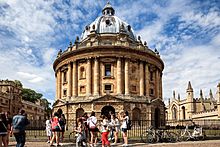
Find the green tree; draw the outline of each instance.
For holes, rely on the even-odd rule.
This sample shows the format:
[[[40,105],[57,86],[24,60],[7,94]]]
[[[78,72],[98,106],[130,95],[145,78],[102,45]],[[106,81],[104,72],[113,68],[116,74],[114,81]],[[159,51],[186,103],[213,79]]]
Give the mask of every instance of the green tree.
[[[16,80],[14,80],[14,83],[18,86],[23,87],[23,86],[21,82],[22,81]]]
[[[29,101],[34,103],[38,100],[42,98],[43,95],[40,93],[38,93],[31,89],[25,88],[23,88],[21,93],[23,101],[24,100]]]
[[[41,105],[45,108],[46,116],[49,117],[51,116],[52,109],[50,107],[51,102],[50,104],[46,98],[42,98],[41,101]]]

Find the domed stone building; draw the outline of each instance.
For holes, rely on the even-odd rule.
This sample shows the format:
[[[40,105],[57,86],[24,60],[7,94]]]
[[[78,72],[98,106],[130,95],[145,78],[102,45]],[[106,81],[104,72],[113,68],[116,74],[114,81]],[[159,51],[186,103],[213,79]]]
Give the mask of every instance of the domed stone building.
[[[129,24],[123,21],[115,15],[115,11],[111,5],[108,2],[102,11],[102,15],[89,25],[87,25],[83,31],[81,38],[77,37],[73,45],[70,42],[70,46],[64,52],[60,51],[53,65],[56,78],[56,99],[53,107],[54,111],[61,109],[68,119],[74,120],[85,112],[95,111],[97,116],[109,113],[109,111],[116,113],[121,110],[125,110],[129,112],[131,119],[136,120],[149,120],[149,125],[153,125],[157,126],[164,125],[165,121],[165,108],[162,97],[162,72],[164,68],[164,64],[159,55],[158,50],[153,51],[149,49],[146,42],[142,43],[140,37],[136,38],[134,34],[133,30]]]

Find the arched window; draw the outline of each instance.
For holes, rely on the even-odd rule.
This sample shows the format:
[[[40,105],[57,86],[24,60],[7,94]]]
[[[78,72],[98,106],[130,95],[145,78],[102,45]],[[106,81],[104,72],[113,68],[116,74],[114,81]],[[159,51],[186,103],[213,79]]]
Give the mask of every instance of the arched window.
[[[132,111],[132,120],[140,120],[141,119],[141,115],[139,114],[141,114],[141,110],[138,108],[134,108]]]
[[[140,126],[141,124],[141,110],[138,108],[134,108],[132,111],[132,119],[133,123],[132,121],[133,125],[138,126],[136,125]]]
[[[81,68],[80,66],[80,79],[84,79],[86,75],[85,70],[86,69],[82,66]]]
[[[84,113],[84,109],[82,108],[78,108],[76,111],[76,118],[78,118],[82,117]]]
[[[186,119],[185,112],[185,108],[186,107],[182,106],[182,114],[184,121]]]
[[[177,120],[177,108],[174,106],[172,109],[172,118],[173,120]]]

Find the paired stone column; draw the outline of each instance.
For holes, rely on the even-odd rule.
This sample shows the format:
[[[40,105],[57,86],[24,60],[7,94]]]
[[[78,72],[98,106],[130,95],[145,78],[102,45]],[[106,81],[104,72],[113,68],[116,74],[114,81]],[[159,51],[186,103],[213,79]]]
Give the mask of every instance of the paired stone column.
[[[159,90],[160,94],[159,95],[162,100],[163,95],[162,94],[162,77],[163,73],[159,73],[160,77],[160,86]]]
[[[68,96],[67,94],[68,98],[71,98],[72,94],[72,63],[69,63],[68,66]]]
[[[122,83],[121,85],[122,77],[122,71],[121,62],[121,58],[118,58],[117,61],[117,93],[118,95],[122,94]]]
[[[95,96],[99,95],[99,65],[98,60],[96,57],[94,60],[94,95],[97,95]]]
[[[89,96],[91,95],[91,73],[92,75],[91,70],[91,59],[87,59],[87,63],[86,74],[86,82],[87,80],[86,84],[87,82],[86,89],[86,95]]]
[[[125,61],[125,95],[129,95],[129,61],[127,58]]]
[[[76,61],[75,61],[71,64],[73,64],[72,74],[73,78],[72,79],[72,96],[75,97],[76,97],[78,93],[77,89],[78,91],[78,83],[77,68]]]
[[[140,82],[139,80],[140,84],[140,96],[143,96],[144,94],[144,67],[143,62],[140,62],[139,68],[140,72],[139,70],[140,74]]]
[[[150,89],[149,84],[149,68],[148,63],[146,63],[145,68],[145,86],[146,96],[149,97],[149,87]]]
[[[159,98],[159,91],[160,87],[159,89],[160,85],[160,79],[159,78],[160,74],[159,76],[159,71],[160,70],[156,69],[155,74],[156,74],[155,79],[155,85],[156,83],[155,90],[155,97],[158,98]]]
[[[61,99],[61,89],[62,85],[61,87],[62,83],[62,77],[61,79],[62,75],[61,77],[61,72],[59,68],[57,71],[57,82],[58,80],[57,85],[57,97],[58,95],[57,99]]]

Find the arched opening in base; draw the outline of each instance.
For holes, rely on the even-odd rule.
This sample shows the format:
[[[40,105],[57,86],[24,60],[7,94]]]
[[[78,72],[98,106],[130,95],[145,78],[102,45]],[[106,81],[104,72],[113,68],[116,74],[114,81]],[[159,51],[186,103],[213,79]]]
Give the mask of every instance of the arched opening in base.
[[[110,106],[104,106],[101,111],[101,115],[104,115],[108,117],[110,116],[110,112],[113,114],[115,114],[115,111],[114,107],[113,107],[109,105]]]
[[[155,110],[154,116],[155,124],[155,128],[159,128],[160,126],[160,110],[161,109],[157,108]]]

